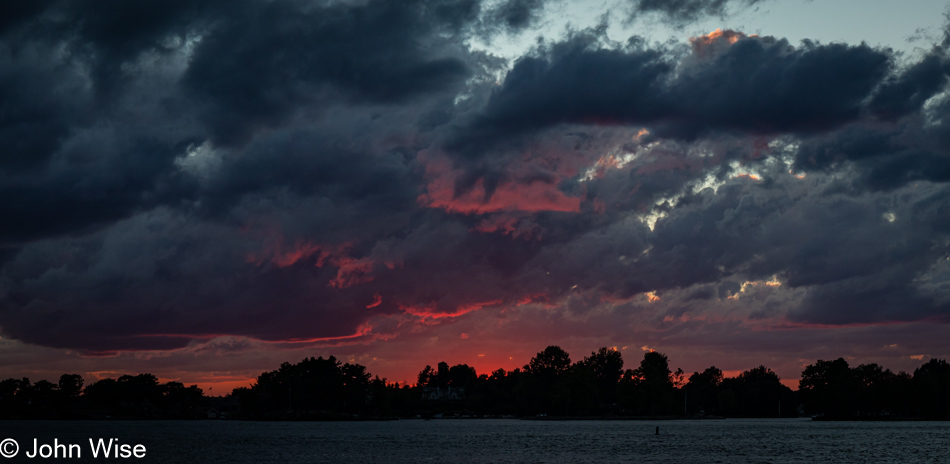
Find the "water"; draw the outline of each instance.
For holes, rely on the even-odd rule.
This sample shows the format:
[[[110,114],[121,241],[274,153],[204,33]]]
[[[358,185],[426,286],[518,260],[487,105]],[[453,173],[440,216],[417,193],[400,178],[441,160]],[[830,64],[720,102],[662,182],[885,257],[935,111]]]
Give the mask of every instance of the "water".
[[[814,463],[818,462],[879,463],[950,463],[950,422],[815,422],[805,419],[745,419],[690,421],[530,421],[502,419],[443,420],[377,422],[252,422],[224,421],[0,421],[0,438],[13,437],[20,443],[20,454],[10,462],[92,462],[88,438],[117,438],[124,444],[142,443],[147,450],[145,459],[109,459],[115,461],[170,463],[588,463],[646,462],[651,463]],[[41,443],[80,443],[82,459],[24,459],[27,448],[32,452],[34,437]],[[655,435],[655,426],[660,426],[660,435]]]

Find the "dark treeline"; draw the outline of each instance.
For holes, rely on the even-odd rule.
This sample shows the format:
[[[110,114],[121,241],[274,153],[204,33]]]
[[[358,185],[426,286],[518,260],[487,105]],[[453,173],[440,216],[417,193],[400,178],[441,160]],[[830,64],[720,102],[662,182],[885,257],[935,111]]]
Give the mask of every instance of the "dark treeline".
[[[218,399],[204,397],[201,389],[194,385],[187,387],[179,382],[159,383],[157,378],[152,374],[127,375],[114,379],[103,379],[84,387],[84,380],[79,374],[63,374],[56,384],[43,380],[31,384],[28,378],[0,380],[0,419],[21,419],[140,418],[169,419],[183,419],[207,417],[207,412]]]
[[[896,374],[874,363],[861,365],[851,368],[843,358],[832,361],[818,361],[804,369],[799,387],[799,393],[806,412],[829,419],[856,418],[909,417],[946,420],[950,418],[950,365],[944,360],[932,359],[916,369],[912,375],[902,372]]]
[[[399,385],[371,375],[365,366],[329,358],[307,358],[296,364],[284,363],[276,370],[262,373],[252,386],[235,389],[228,397],[205,397],[199,388],[175,382],[160,383],[150,374],[100,380],[84,388],[80,375],[63,375],[57,385],[43,380],[31,385],[28,379],[10,379],[0,382],[0,418],[236,418],[266,420],[291,419],[361,419],[456,416],[577,417],[794,417],[805,415],[828,419],[950,419],[950,363],[933,358],[911,373],[894,373],[873,363],[851,368],[845,360],[819,361],[805,367],[797,392],[786,387],[772,370],[762,365],[728,379],[714,366],[687,376],[681,369],[671,370],[667,356],[653,351],[645,353],[639,364],[626,370],[621,352],[604,347],[575,362],[558,346],[548,346],[521,368],[480,374],[466,364],[426,366],[418,375],[416,385]]]

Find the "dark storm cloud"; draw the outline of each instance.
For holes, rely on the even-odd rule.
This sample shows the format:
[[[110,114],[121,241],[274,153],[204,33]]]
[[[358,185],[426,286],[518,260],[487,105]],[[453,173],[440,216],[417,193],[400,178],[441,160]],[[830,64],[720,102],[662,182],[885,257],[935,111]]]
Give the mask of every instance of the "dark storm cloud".
[[[224,333],[243,334],[265,339],[328,337],[353,334],[362,320],[359,301],[352,292],[338,292],[326,285],[336,270],[316,267],[312,264],[269,269],[250,263],[244,253],[255,252],[254,242],[223,227],[198,223],[169,211],[160,210],[116,224],[108,233],[95,235],[83,240],[56,241],[33,247],[30,253],[23,253],[6,267],[5,277],[18,285],[5,296],[3,307],[5,333],[25,341],[50,346],[99,351],[119,349],[153,349],[185,346],[191,338]]]
[[[374,211],[364,211],[355,217],[372,217],[375,213],[412,210],[417,194],[415,184],[418,180],[409,161],[399,152],[386,152],[379,154],[369,154],[364,147],[325,133],[301,130],[284,130],[257,138],[238,155],[209,175],[204,182],[198,195],[202,204],[199,211],[212,215],[227,214],[244,198],[262,194],[277,192],[305,198],[322,198],[333,199],[350,208],[367,207]]]
[[[947,59],[939,47],[917,63],[900,69],[892,52],[859,45],[802,43],[721,31],[681,46],[610,45],[602,30],[577,33],[540,47],[516,61],[498,85],[493,84],[502,59],[468,50],[466,39],[531,27],[545,8],[543,2],[512,0],[486,7],[473,0],[370,2],[51,2],[15,9],[0,22],[0,156],[0,216],[11,219],[0,231],[0,325],[4,335],[35,344],[100,353],[129,349],[167,349],[223,334],[273,341],[368,340],[379,326],[397,332],[485,308],[560,304],[576,315],[608,302],[634,312],[632,300],[653,291],[677,318],[698,306],[746,296],[747,281],[781,280],[784,293],[764,303],[758,317],[787,314],[794,322],[839,324],[938,319],[947,313],[946,269],[939,265],[947,251],[949,106],[937,97],[945,88]],[[641,2],[636,7],[677,21],[727,12],[726,1]]]
[[[660,80],[672,70],[672,65],[664,60],[661,52],[653,50],[638,50],[630,52],[598,48],[594,37],[581,35],[567,42],[556,44],[540,56],[521,58],[508,73],[502,86],[493,92],[484,112],[476,118],[467,131],[463,132],[450,141],[449,148],[468,151],[485,150],[485,144],[514,137],[560,123],[596,123],[600,121],[636,123],[650,120],[656,114],[664,111],[656,95],[661,91]]]
[[[671,135],[693,135],[708,130],[724,129],[763,134],[827,130],[858,118],[864,100],[887,73],[891,58],[887,52],[873,49],[865,45],[851,46],[841,44],[819,45],[806,44],[794,49],[784,40],[750,38],[739,40],[711,62],[686,69],[673,86],[669,97],[675,106],[675,113],[666,117],[683,128],[670,128]]]
[[[321,8],[309,8],[290,2],[253,2],[239,17],[225,18],[205,35],[196,49],[183,82],[184,86],[207,105],[202,112],[202,118],[211,128],[216,144],[230,144],[246,141],[256,127],[275,125],[285,121],[303,104],[312,103],[318,106],[342,100],[359,104],[396,104],[412,97],[444,90],[471,75],[459,46],[442,38],[442,34],[453,34],[477,16],[479,4],[469,1],[442,3],[372,1],[362,5],[334,4]]]
[[[0,240],[13,244],[26,242],[41,237],[74,232],[99,225],[123,216],[136,208],[158,203],[146,197],[145,191],[157,189],[157,177],[171,169],[175,151],[163,141],[120,137],[112,139],[113,133],[68,148],[63,154],[69,161],[87,165],[77,170],[57,169],[35,174],[24,174],[10,180],[0,188],[0,214],[15,219],[4,226]],[[125,151],[135,151],[140,158],[133,159],[123,156]]]
[[[145,197],[172,168],[172,159],[190,135],[165,118],[170,108],[156,107],[155,98],[168,96],[164,90],[147,97],[154,89],[144,89],[135,73],[122,78],[118,68],[134,57],[132,51],[120,54],[107,49],[109,35],[100,33],[102,28],[120,19],[127,19],[135,34],[149,36],[144,32],[135,32],[138,25],[147,31],[154,29],[138,23],[155,19],[136,17],[118,18],[96,25],[78,13],[75,23],[63,20],[79,3],[50,2],[32,11],[33,16],[26,16],[4,37],[0,50],[3,110],[0,117],[0,141],[7,148],[0,157],[0,176],[4,177],[0,191],[0,214],[13,219],[0,233],[2,243],[22,243],[36,238],[86,229],[122,217],[149,200]],[[117,33],[113,40],[131,43],[125,48],[145,50],[148,41]],[[102,78],[122,81],[124,92],[102,91]],[[104,67],[117,71],[116,75],[98,71]]]
[[[874,279],[858,279],[824,285],[811,291],[799,311],[792,313],[790,321],[835,325],[899,322],[923,320],[946,323],[950,320],[950,305],[935,301],[932,295],[924,294],[915,290],[903,275],[891,276],[882,273]]]
[[[510,138],[561,123],[656,125],[660,135],[692,139],[706,132],[728,130],[756,134],[769,134],[827,130],[859,118],[864,101],[886,75],[891,62],[890,53],[865,46],[803,44],[795,49],[786,40],[752,37],[743,38],[711,57],[689,57],[676,67],[662,51],[649,49],[610,49],[601,47],[593,36],[579,35],[571,40],[542,50],[539,56],[522,58],[515,65],[500,88],[494,91],[484,111],[449,144],[450,148],[473,150],[479,142]],[[712,48],[728,38],[715,38],[693,46]]]
[[[856,197],[846,193],[807,192],[802,185],[774,185],[766,190],[736,184],[721,188],[716,195],[704,194],[690,202],[685,202],[666,219],[658,223],[651,250],[643,265],[661,275],[675,277],[666,285],[674,288],[719,281],[719,298],[733,297],[739,289],[736,278],[742,276],[750,280],[767,280],[778,275],[786,288],[806,290],[805,297],[790,313],[791,319],[800,322],[829,324],[872,323],[915,320],[947,316],[947,292],[920,283],[944,279],[940,270],[948,251],[946,233],[934,227],[932,222],[941,215],[935,200],[946,202],[950,197],[946,187],[904,190],[895,198],[888,194],[863,195]],[[787,175],[784,183],[804,183]]]
[[[184,164],[186,170],[196,169],[203,182],[195,201],[176,210],[161,206],[116,222],[103,231],[77,237],[40,240],[26,247],[4,267],[1,311],[6,335],[48,346],[78,348],[95,352],[122,349],[162,349],[185,346],[192,338],[227,333],[271,340],[304,339],[355,335],[370,313],[366,308],[393,278],[379,278],[384,287],[378,289],[349,285],[360,280],[364,272],[373,276],[387,270],[384,262],[373,261],[373,244],[379,237],[398,236],[407,225],[404,211],[413,209],[415,189],[406,159],[399,152],[370,153],[319,132],[294,130],[273,132],[249,145],[236,161],[214,167],[217,154],[207,147],[195,149],[182,163],[200,163],[202,157],[211,158],[211,166]],[[372,313],[395,311],[390,300]]]
[[[950,106],[943,102],[939,102],[926,109],[918,112],[895,125],[867,124],[853,124],[832,133],[812,138],[803,143],[796,157],[795,165],[798,170],[819,170],[830,172],[843,168],[854,169],[860,175],[851,181],[848,187],[857,190],[893,190],[916,181],[943,182],[950,180],[950,165],[947,161],[950,151],[947,144],[949,131],[946,121],[950,113]]]
[[[36,56],[18,60],[8,48],[0,58],[3,65],[0,74],[0,100],[5,108],[0,117],[0,141],[6,149],[0,154],[0,165],[6,170],[34,169],[44,164],[69,134],[70,127],[79,124],[95,113],[80,77],[75,71],[41,55],[45,50],[32,51]]]
[[[490,29],[500,26],[506,27],[510,31],[515,31],[523,29],[532,25],[539,19],[541,10],[544,8],[545,1],[541,0],[506,0],[487,12],[486,27]]]
[[[936,46],[918,62],[912,64],[898,74],[888,77],[878,89],[869,105],[870,110],[878,117],[887,120],[894,120],[909,113],[919,110],[926,101],[945,88],[950,76],[950,60],[947,49],[949,44],[945,43],[940,46]]]
[[[373,2],[362,4],[313,4],[305,2],[177,2],[53,2],[16,10],[2,48],[0,140],[7,147],[0,160],[8,179],[3,182],[0,213],[18,219],[0,233],[0,239],[7,243],[91,228],[125,216],[138,208],[193,197],[194,184],[174,171],[174,161],[188,146],[209,138],[220,144],[246,141],[258,130],[278,124],[305,109],[318,117],[324,106],[345,102],[388,105],[448,88],[471,74],[463,49],[443,36],[456,33],[478,15],[477,2]]]
[[[166,52],[171,48],[169,39],[183,39],[203,17],[221,5],[221,2],[196,3],[187,0],[130,2],[109,0],[101,2],[92,1],[64,2],[59,4],[64,20],[54,20],[55,27],[65,29],[72,53],[91,67],[93,84],[98,94],[103,97],[108,97],[121,90],[126,81],[125,76],[130,70],[122,68],[146,51]]]
[[[6,148],[0,156],[0,214],[11,219],[0,231],[0,243],[11,244],[92,227],[123,216],[141,204],[153,203],[158,192],[154,190],[173,168],[173,159],[194,135],[169,116],[171,111],[158,100],[167,96],[167,92],[142,89],[142,81],[130,78],[128,92],[119,100],[108,103],[98,96],[83,63],[61,53],[57,43],[38,42],[4,43],[0,49],[0,75],[3,110],[0,114],[0,140]]]
[[[631,13],[634,17],[644,14],[658,14],[668,21],[678,24],[694,21],[705,16],[724,16],[730,4],[736,5],[740,8],[746,8],[762,2],[762,0],[719,0],[632,0]]]
[[[1,140],[7,148],[0,159],[0,215],[10,219],[0,232],[3,245],[2,312],[4,333],[35,343],[92,350],[181,347],[192,336],[223,331],[277,339],[349,335],[356,332],[373,295],[330,288],[329,281],[362,273],[360,258],[372,251],[347,244],[399,233],[419,191],[409,148],[394,145],[376,154],[381,138],[412,129],[390,121],[422,115],[427,105],[412,102],[459,85],[472,74],[467,53],[454,37],[479,15],[479,2],[463,0],[454,2],[370,2],[366,3],[274,2],[37,2],[4,15],[0,78],[3,102]],[[353,123],[333,136],[294,129],[292,118],[304,112],[317,120],[335,105],[367,105],[367,112],[356,118],[332,116]],[[317,268],[314,255],[303,255],[310,265],[274,266],[272,257],[315,243],[337,249],[333,264]],[[402,114],[377,121],[380,104]],[[242,147],[260,130],[289,124]],[[248,237],[220,224],[246,228]],[[334,130],[335,121],[324,121],[323,127]],[[302,328],[287,333],[281,326]]]
[[[29,23],[33,18],[42,13],[57,0],[38,0],[29,2],[6,2],[0,6],[0,34],[4,34],[10,30]]]

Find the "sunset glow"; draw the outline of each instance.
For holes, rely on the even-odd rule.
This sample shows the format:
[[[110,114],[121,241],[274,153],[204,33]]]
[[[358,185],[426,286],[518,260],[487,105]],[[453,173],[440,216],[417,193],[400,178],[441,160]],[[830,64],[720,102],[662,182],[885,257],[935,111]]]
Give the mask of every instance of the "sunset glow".
[[[763,365],[793,389],[807,364],[845,358],[852,367],[873,363],[910,374],[930,358],[950,358],[950,144],[950,59],[943,5],[730,0],[662,2],[404,1],[80,2],[28,1],[0,15],[0,177],[0,378],[57,381],[64,372],[94,382],[142,373],[223,396],[286,364],[321,357],[361,366],[385,382],[414,385],[425,367],[466,365],[481,374],[525,368],[543,349],[557,347],[551,362],[571,366],[596,352],[634,371],[649,353],[661,354],[687,378],[714,366],[730,377]]]

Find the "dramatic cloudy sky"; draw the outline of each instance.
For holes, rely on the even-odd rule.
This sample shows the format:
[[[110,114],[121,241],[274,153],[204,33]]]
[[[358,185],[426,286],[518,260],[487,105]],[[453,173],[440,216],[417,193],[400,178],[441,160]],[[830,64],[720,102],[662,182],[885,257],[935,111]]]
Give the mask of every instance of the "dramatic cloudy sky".
[[[633,366],[647,349],[657,349],[689,373],[714,364],[731,374],[764,363],[792,382],[806,363],[840,356],[901,370],[950,354],[950,55],[944,2],[732,0],[487,0],[57,1],[3,2],[0,22],[0,377],[56,378],[66,371],[94,379],[144,371],[224,393],[282,362],[332,353],[394,381],[411,381],[426,363],[469,363],[480,371],[521,366],[547,345],[561,345],[577,359],[601,346],[616,346]]]

